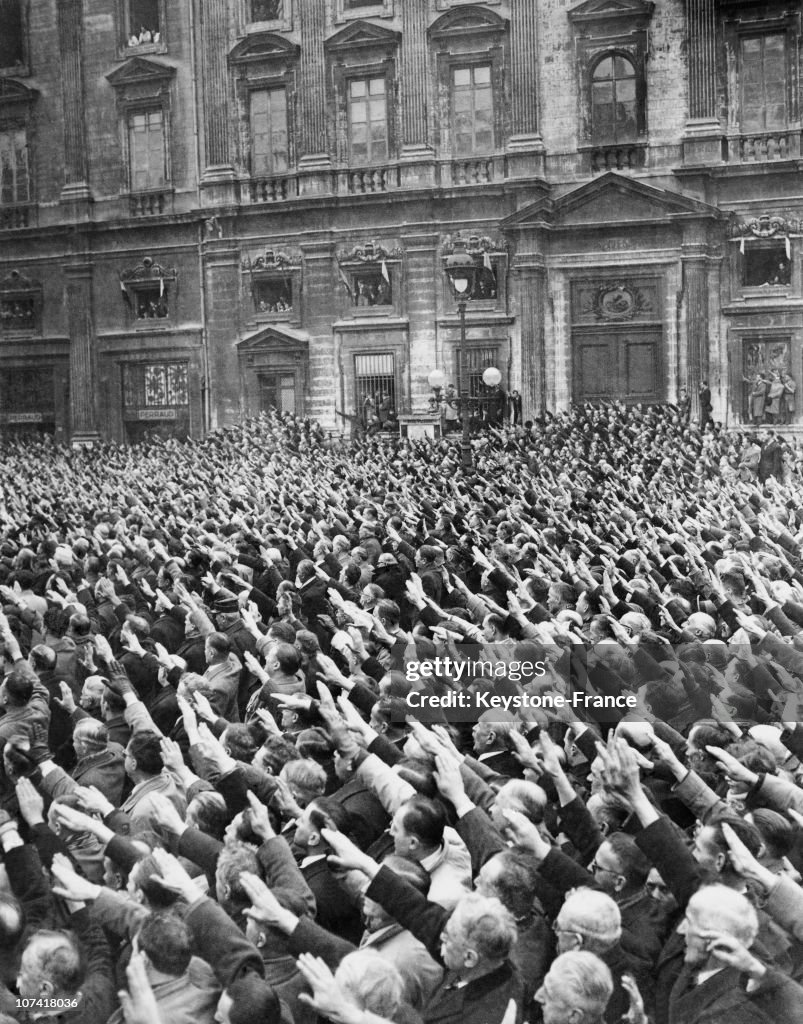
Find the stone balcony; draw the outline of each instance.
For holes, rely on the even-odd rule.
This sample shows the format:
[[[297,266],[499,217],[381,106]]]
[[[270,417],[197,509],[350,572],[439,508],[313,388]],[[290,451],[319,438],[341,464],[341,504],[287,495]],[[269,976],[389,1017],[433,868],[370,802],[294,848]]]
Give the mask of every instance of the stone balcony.
[[[732,136],[728,137],[728,162],[732,164],[767,163],[801,158],[801,129],[795,128]]]

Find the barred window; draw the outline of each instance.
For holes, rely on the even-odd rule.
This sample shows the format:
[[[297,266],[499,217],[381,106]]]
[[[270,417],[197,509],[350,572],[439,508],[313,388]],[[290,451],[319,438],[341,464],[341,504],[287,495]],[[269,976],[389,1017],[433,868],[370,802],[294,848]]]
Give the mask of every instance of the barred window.
[[[490,367],[498,365],[499,351],[498,347],[480,347],[469,349],[467,353],[468,383],[469,396],[473,398],[480,397],[485,394],[486,390],[482,377],[484,370]],[[463,372],[461,354],[459,349],[456,353],[458,385],[462,394]]]
[[[151,364],[126,364],[123,368],[123,404],[126,409],[139,408],[178,408],[188,406],[189,402],[188,375],[188,364],[183,362]]]
[[[367,425],[375,413],[381,422],[385,422],[388,411],[396,409],[396,391],[395,362],[393,353],[374,353],[355,356],[356,409]]]

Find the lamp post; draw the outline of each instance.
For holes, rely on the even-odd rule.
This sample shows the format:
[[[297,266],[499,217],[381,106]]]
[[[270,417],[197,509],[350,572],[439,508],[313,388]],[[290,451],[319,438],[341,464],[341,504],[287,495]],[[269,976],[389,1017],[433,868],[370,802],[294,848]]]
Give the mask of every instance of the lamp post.
[[[457,303],[460,320],[460,360],[461,364],[460,401],[462,422],[461,449],[461,465],[466,470],[470,470],[473,465],[470,437],[470,422],[468,368],[466,337],[466,307],[473,290],[476,274],[476,265],[472,257],[467,253],[465,241],[459,239],[455,241],[453,253],[446,258],[444,268],[453,295]]]

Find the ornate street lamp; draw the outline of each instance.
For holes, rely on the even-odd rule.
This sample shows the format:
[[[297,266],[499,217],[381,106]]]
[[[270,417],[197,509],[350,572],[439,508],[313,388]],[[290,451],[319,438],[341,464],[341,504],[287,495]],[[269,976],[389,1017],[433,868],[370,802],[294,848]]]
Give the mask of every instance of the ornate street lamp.
[[[458,307],[461,328],[460,341],[461,376],[460,385],[460,402],[462,422],[461,451],[461,462],[464,469],[471,469],[473,464],[470,440],[469,378],[466,339],[466,305],[473,291],[477,269],[474,259],[467,253],[465,241],[457,238],[454,243],[454,252],[446,258],[444,267],[451,290]]]
[[[445,375],[443,371],[437,368],[430,371],[428,375],[428,384],[433,391],[437,402],[440,403],[442,390],[445,383]]]

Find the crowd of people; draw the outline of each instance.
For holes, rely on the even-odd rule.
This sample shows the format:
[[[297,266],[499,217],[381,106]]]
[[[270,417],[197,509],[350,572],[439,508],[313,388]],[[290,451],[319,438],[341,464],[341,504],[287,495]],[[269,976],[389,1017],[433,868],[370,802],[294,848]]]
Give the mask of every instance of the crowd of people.
[[[129,1024],[458,1024],[794,1024],[803,1020],[803,753],[803,516],[799,451],[776,439],[694,428],[677,408],[584,407],[485,432],[472,440],[473,469],[463,470],[455,434],[433,442],[369,434],[350,441],[333,437],[309,420],[271,414],[193,441],[70,450],[42,440],[1,443],[5,484],[0,500],[0,636],[5,664],[0,696],[0,1023]]]

